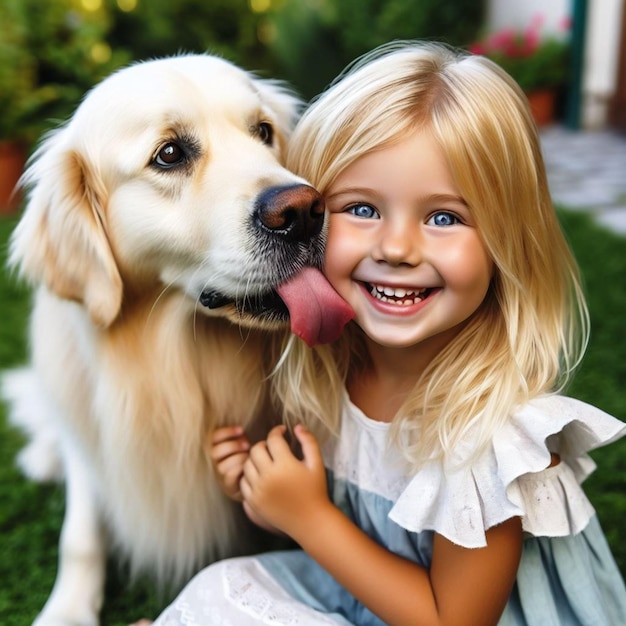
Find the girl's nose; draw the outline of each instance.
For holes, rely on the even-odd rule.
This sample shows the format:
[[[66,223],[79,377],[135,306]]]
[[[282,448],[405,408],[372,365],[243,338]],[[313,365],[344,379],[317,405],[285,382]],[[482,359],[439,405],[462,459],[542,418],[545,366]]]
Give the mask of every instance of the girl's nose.
[[[393,266],[404,265],[410,265],[414,266],[420,263],[422,257],[421,250],[421,240],[419,229],[412,225],[404,223],[398,223],[385,228],[381,234],[376,252],[377,261],[385,262]]]

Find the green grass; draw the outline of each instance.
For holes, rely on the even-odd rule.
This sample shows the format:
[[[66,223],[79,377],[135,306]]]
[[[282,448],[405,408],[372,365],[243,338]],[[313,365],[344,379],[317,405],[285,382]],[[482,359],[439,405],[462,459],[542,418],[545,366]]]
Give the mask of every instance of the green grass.
[[[14,458],[22,442],[20,436],[6,425],[4,407],[0,407],[0,581],[0,623],[4,626],[23,626],[30,623],[46,600],[56,575],[57,543],[63,513],[64,499],[62,487],[37,485],[24,480],[14,466]],[[584,363],[569,391],[569,395],[591,403],[622,419],[626,419],[626,338],[622,329],[626,305],[626,267],[625,240],[597,226],[584,214],[561,212],[562,222],[582,268],[592,317],[592,338]],[[586,483],[586,490],[596,509],[622,573],[626,573],[626,543],[619,537],[626,514],[626,438],[593,454],[599,469]],[[0,370],[24,362],[26,357],[26,328],[29,297],[27,291],[5,272],[0,272]],[[141,616],[155,616],[168,598],[158,599],[145,581],[129,589],[128,582],[118,566],[111,562],[102,625],[109,626],[125,624]],[[0,218],[0,263],[4,266],[7,240],[16,218]]]

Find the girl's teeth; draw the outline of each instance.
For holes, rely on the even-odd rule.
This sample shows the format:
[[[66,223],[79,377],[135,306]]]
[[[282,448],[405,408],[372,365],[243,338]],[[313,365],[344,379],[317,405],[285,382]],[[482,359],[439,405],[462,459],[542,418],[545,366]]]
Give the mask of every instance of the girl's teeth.
[[[404,289],[398,288],[394,288],[387,286],[383,287],[376,287],[377,291],[384,293],[384,295],[388,297],[403,298],[407,296],[415,295],[415,291],[407,291]]]
[[[427,289],[413,290],[408,291],[402,288],[394,288],[389,286],[377,285],[372,285],[371,294],[378,299],[384,302],[389,302],[403,306],[409,306],[422,300]]]

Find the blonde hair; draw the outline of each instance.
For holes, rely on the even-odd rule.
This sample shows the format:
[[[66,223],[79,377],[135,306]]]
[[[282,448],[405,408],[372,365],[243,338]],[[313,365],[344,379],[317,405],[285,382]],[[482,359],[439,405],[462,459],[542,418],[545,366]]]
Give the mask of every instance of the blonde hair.
[[[588,339],[588,316],[576,264],[563,235],[550,198],[538,135],[525,97],[515,82],[499,67],[487,59],[433,43],[395,42],[362,57],[330,86],[305,112],[290,142],[287,165],[324,193],[345,168],[367,153],[398,141],[416,129],[429,128],[442,148],[459,191],[471,209],[479,233],[496,268],[488,294],[463,331],[431,363],[393,420],[393,432],[408,461],[416,465],[454,450],[457,457],[471,458],[488,445],[495,431],[521,405],[538,395],[562,390],[581,359]],[[313,428],[319,422],[337,432],[346,380],[364,366],[367,358],[359,328],[352,324],[336,344],[311,350],[292,338],[277,373],[277,390],[288,420],[303,421]]]

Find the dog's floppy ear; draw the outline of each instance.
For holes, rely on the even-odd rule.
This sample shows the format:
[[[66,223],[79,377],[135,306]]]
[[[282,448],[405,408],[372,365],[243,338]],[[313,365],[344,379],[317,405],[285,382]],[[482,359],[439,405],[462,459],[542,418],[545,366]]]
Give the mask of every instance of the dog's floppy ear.
[[[9,264],[19,269],[20,274],[33,284],[44,284],[59,297],[83,303],[95,324],[104,327],[109,326],[119,313],[122,297],[122,280],[112,253],[103,223],[105,198],[97,177],[85,160],[78,152],[65,145],[64,138],[67,129],[62,128],[50,135],[34,155],[21,183],[29,189],[28,200],[22,217],[11,238]]]

